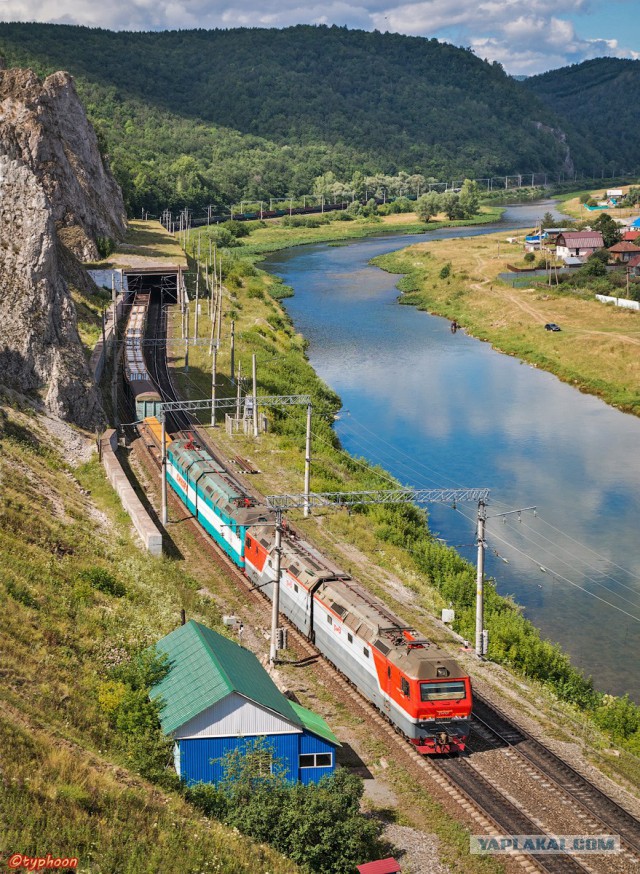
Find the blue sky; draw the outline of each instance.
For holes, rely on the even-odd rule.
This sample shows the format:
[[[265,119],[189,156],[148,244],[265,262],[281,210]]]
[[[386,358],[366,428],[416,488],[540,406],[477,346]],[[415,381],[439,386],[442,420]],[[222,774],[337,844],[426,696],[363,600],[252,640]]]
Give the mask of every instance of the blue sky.
[[[334,24],[370,30],[390,31],[438,39],[471,48],[481,57],[499,61],[512,74],[532,74],[601,56],[640,59],[640,11],[635,0],[564,0],[563,4],[550,0],[308,0],[304,4],[297,0],[108,0],[103,4],[92,0],[0,0],[0,21],[34,21],[85,25],[120,30],[148,30],[229,27],[282,27],[301,23]]]

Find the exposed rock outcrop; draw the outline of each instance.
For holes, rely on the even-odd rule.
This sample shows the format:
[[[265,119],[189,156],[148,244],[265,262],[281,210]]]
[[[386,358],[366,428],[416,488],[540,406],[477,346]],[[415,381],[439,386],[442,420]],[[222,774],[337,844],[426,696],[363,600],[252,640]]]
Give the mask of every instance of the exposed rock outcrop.
[[[70,252],[84,260],[98,257],[97,238],[120,238],[125,231],[125,213],[120,189],[101,159],[97,140],[78,98],[70,75],[58,72],[42,82],[29,70],[0,71],[0,381],[21,392],[40,395],[49,412],[91,430],[103,421],[102,407],[78,336],[75,309],[66,281]]]

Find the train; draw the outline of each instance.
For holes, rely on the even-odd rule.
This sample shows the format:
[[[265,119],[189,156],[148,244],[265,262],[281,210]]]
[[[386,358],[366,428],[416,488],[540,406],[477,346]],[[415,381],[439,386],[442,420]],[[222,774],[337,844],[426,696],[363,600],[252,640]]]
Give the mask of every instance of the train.
[[[399,618],[380,600],[303,538],[285,520],[280,553],[280,611],[395,727],[422,755],[463,752],[469,735],[472,706],[471,678],[450,655]],[[273,598],[275,575],[275,512],[248,491],[192,434],[167,439],[166,479],[173,492],[225,554],[269,600]],[[127,332],[125,373],[139,420],[143,419],[157,440],[161,428],[153,411],[161,399],[144,366],[141,341],[149,301],[137,297],[132,306]]]
[[[141,421],[146,418],[157,417],[162,399],[157,387],[147,371],[142,342],[145,337],[150,295],[138,292],[135,296],[130,311],[124,338],[124,372],[128,395],[135,408],[137,421]]]
[[[381,601],[287,526],[281,544],[280,611],[422,754],[463,752],[469,733],[472,698],[470,677],[449,654],[408,626]],[[177,496],[240,570],[271,600],[275,578],[275,516],[273,510],[246,492],[226,469],[221,466],[193,436],[173,440],[167,450],[167,481]]]

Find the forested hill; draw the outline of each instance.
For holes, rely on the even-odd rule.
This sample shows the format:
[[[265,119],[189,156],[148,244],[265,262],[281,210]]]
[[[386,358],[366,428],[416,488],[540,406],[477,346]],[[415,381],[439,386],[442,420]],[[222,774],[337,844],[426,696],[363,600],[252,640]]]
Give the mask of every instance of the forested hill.
[[[583,137],[588,138],[602,158],[604,172],[638,169],[640,154],[640,61],[609,58],[599,58],[548,72],[527,79],[523,85],[569,122]],[[600,171],[600,164],[596,163],[593,169]]]
[[[396,173],[401,170],[441,178],[566,169],[567,148],[551,128],[567,128],[555,114],[504,73],[500,65],[482,61],[469,51],[426,39],[332,27],[301,26],[280,30],[251,29],[133,33],[56,25],[0,24],[0,50],[10,65],[32,66],[40,74],[64,68],[77,77],[78,89],[106,147],[131,210],[190,202],[203,203],[310,191],[315,177],[330,170],[345,181],[356,171]],[[599,158],[582,138],[568,130],[572,159],[580,169]]]

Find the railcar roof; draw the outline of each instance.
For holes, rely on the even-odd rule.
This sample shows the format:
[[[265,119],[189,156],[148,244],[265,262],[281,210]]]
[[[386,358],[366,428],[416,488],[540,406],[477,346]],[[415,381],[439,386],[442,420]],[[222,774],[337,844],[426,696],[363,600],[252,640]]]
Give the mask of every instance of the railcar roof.
[[[282,539],[281,568],[286,569],[304,585],[309,588],[319,581],[338,578],[350,580],[350,576],[329,559],[319,553],[311,544],[295,535],[292,531],[288,531]],[[259,526],[251,531],[251,536],[271,553],[275,546],[274,528],[270,526]]]
[[[463,676],[467,674],[450,655],[435,644],[423,638],[396,615],[377,597],[352,580],[332,580],[320,586],[318,596],[341,618],[345,625],[381,652],[407,676],[419,680],[447,679]],[[438,667],[442,671],[438,677]]]
[[[203,448],[187,448],[193,441],[189,439],[173,440],[171,451],[183,468],[188,470],[190,480],[198,482],[198,487],[217,507],[235,520],[238,525],[246,526],[268,521],[274,513],[265,505],[256,504],[254,500],[212,456]]]

